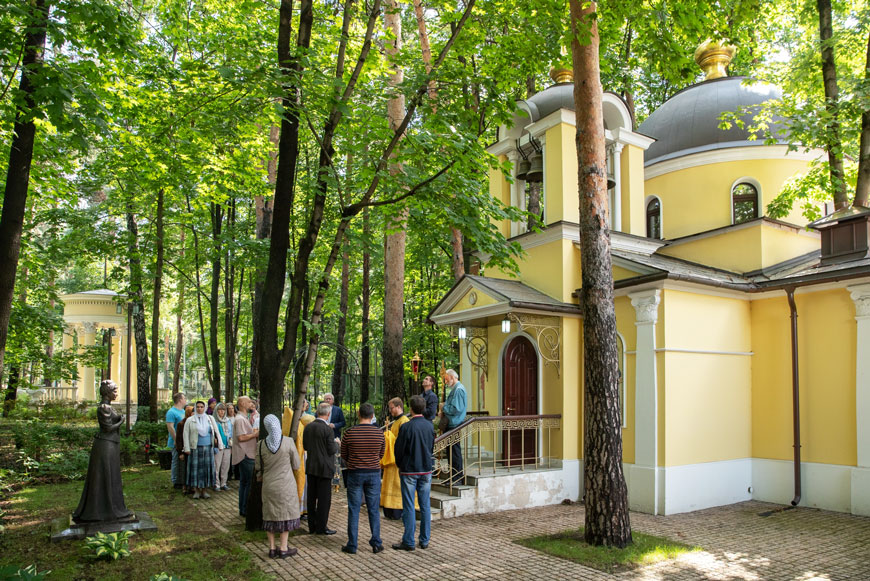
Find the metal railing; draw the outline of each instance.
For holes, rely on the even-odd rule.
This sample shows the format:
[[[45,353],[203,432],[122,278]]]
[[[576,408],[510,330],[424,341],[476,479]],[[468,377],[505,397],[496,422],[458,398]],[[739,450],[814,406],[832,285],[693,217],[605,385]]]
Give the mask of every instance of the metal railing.
[[[463,476],[493,474],[503,471],[523,471],[530,469],[551,468],[554,457],[552,443],[552,431],[561,429],[561,414],[543,415],[497,416],[477,416],[467,418],[465,422],[436,438],[433,452],[435,459],[435,477],[444,480],[452,493],[454,485],[454,469],[455,461],[453,454],[455,444],[460,443]]]

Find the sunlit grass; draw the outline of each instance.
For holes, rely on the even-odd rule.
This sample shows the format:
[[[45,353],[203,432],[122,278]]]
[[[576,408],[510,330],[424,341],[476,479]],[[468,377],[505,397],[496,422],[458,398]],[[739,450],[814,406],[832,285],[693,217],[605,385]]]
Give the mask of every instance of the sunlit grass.
[[[59,484],[29,485],[16,491],[3,501],[5,531],[2,538],[3,550],[0,554],[0,565],[36,565],[39,571],[53,570],[47,579],[81,579],[129,581],[148,578],[153,574],[167,572],[184,579],[243,579],[254,581],[269,579],[255,564],[250,555],[239,544],[239,540],[232,530],[229,534],[216,528],[213,523],[170,487],[167,472],[148,466],[124,469],[122,474],[126,504],[134,512],[147,512],[158,526],[158,532],[137,534],[130,539],[131,556],[112,562],[95,561],[82,549],[83,541],[49,542],[50,527],[52,518],[69,516],[77,504],[84,484],[80,481]]]
[[[683,554],[701,550],[700,547],[694,547],[664,538],[636,532],[632,533],[633,543],[624,549],[593,546],[586,543],[583,536],[583,528],[550,535],[520,539],[516,543],[555,556],[576,562],[605,572],[616,572],[630,570],[644,565],[677,558]]]

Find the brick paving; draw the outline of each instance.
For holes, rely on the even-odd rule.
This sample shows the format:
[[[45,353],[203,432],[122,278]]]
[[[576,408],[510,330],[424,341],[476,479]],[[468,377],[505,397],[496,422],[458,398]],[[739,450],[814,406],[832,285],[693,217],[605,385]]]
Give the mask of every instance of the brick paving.
[[[297,557],[280,560],[269,559],[265,533],[243,533],[243,519],[238,516],[236,482],[230,482],[230,492],[213,493],[208,501],[190,501],[216,522],[222,522],[227,533],[238,536],[243,547],[250,551],[261,568],[276,579],[339,580],[394,578],[444,581],[456,579],[551,579],[730,580],[870,580],[870,518],[805,508],[777,512],[779,506],[755,501],[667,517],[631,513],[632,530],[662,536],[700,547],[704,550],[687,554],[676,560],[653,564],[616,576],[543,554],[513,543],[514,539],[562,531],[582,525],[584,514],[582,505],[560,505],[433,521],[431,547],[410,552],[391,550],[390,545],[401,540],[402,523],[381,519],[381,534],[386,550],[375,556],[366,544],[370,533],[364,509],[360,521],[359,551],[355,556],[342,553],[339,548],[346,542],[346,504],[343,490],[334,495],[329,526],[339,531],[335,536],[291,535],[290,545],[300,549]],[[772,516],[762,517],[758,513],[774,510]]]

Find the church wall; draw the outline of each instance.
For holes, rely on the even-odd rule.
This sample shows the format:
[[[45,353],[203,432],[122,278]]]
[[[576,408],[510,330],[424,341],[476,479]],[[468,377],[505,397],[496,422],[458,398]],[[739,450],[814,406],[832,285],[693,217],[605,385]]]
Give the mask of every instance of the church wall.
[[[644,182],[644,149],[631,145],[627,145],[623,148],[620,169],[621,169],[622,227],[621,231],[638,236],[646,236],[646,203],[645,199],[647,187]]]
[[[659,426],[666,436],[660,457],[660,465],[671,466],[745,458],[751,455],[751,363],[748,355],[750,343],[748,301],[669,290],[664,290],[664,302],[666,307],[664,320],[665,340],[659,347],[664,350],[664,396],[659,409],[668,420]],[[701,326],[706,332],[698,333]]]
[[[489,190],[492,197],[500,201],[507,206],[511,206],[510,185],[502,172],[496,168],[490,168],[489,173]],[[511,237],[510,228],[510,220],[500,220],[494,223],[500,233],[507,238]],[[506,156],[499,156],[499,162],[503,163],[507,160]]]
[[[617,330],[624,340],[625,351],[623,384],[624,388],[624,426],[622,430],[623,462],[628,463],[635,463],[635,400],[634,396],[635,376],[635,357],[636,341],[635,312],[628,297],[623,296],[615,299]]]
[[[545,171],[544,193],[545,199],[545,220],[547,224],[563,221],[575,223],[579,222],[578,173],[577,155],[575,141],[575,127],[561,122],[546,131],[544,149]]]
[[[561,375],[561,406],[547,407],[545,413],[562,413],[562,440],[564,444],[563,459],[570,460],[583,458],[583,392],[582,388],[584,368],[583,364],[582,327],[582,320],[575,318],[562,318],[562,359],[560,367]],[[553,370],[552,366],[546,366],[547,370]],[[558,403],[554,398],[553,403]]]
[[[747,272],[761,268],[761,221],[745,227],[727,231],[692,241],[664,247],[658,251],[662,254],[738,273]]]
[[[712,163],[675,171],[646,180],[646,195],[657,195],[662,201],[663,238],[672,239],[732,224],[731,207],[731,186],[740,178],[749,177],[760,183],[762,201],[761,210],[776,196],[785,180],[795,174],[806,170],[808,161],[785,159],[756,159],[730,162]],[[787,217],[785,221],[805,224],[806,220],[801,218],[798,211]]]
[[[795,257],[819,250],[821,244],[818,232],[809,232],[805,230],[795,231],[789,228],[772,224],[765,224],[761,232],[762,236],[761,249],[762,254],[761,261],[763,269]]]
[[[855,392],[856,340],[855,308],[845,288],[818,292],[795,293],[795,301],[797,306],[801,425],[802,462],[855,466],[857,461]],[[753,381],[753,456],[762,459],[791,460],[793,456],[791,352],[789,308],[784,293],[780,296],[752,301]]]

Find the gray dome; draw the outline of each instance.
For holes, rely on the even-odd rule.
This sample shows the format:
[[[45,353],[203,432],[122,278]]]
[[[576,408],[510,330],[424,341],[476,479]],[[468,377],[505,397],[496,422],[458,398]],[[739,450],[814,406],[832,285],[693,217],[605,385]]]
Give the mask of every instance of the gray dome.
[[[736,147],[764,145],[764,136],[758,133],[756,140],[749,140],[753,133],[747,129],[752,125],[757,106],[741,116],[746,124],[744,130],[734,125],[728,130],[719,129],[719,117],[723,112],[734,111],[740,108],[756,106],[772,99],[781,99],[781,90],[774,85],[741,77],[723,77],[693,85],[677,93],[651,114],[638,128],[638,132],[657,139],[645,153],[645,166],[670,159],[704,151]],[[774,116],[770,128],[777,131],[778,141],[785,142],[786,132],[781,117]]]
[[[573,91],[574,87],[573,83],[561,83],[552,86],[532,96],[525,100],[517,102],[519,107],[526,110],[529,114],[531,122],[535,122],[560,109],[575,110]]]

